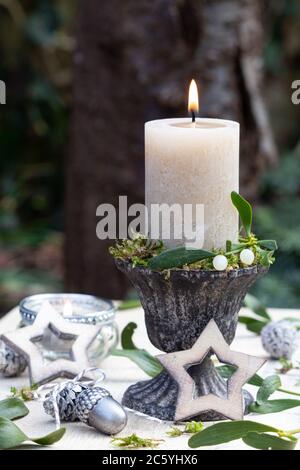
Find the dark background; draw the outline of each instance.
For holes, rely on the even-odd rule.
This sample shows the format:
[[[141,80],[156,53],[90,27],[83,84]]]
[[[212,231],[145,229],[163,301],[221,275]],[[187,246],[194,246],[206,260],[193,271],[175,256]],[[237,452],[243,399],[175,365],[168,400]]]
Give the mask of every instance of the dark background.
[[[277,238],[280,249],[270,273],[253,290],[269,306],[298,308],[300,301],[300,150],[299,126],[300,107],[291,103],[291,82],[300,78],[300,2],[295,0],[212,0],[208,1],[190,0],[0,0],[0,77],[7,85],[7,104],[0,107],[0,312],[4,312],[30,293],[65,289],[117,298],[128,295],[128,285],[107,254],[108,243],[96,239],[96,207],[103,202],[117,203],[119,194],[128,195],[130,202],[143,202],[144,193],[143,123],[147,120],[163,117],[185,116],[188,84],[193,76],[200,85],[200,115],[238,120],[241,124],[241,192],[255,207],[255,232],[265,238]]]

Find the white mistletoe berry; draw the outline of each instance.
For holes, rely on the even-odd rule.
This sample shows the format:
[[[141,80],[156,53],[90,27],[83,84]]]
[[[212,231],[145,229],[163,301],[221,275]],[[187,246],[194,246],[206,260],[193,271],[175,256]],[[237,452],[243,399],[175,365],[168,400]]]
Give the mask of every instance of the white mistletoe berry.
[[[253,251],[250,249],[243,249],[240,254],[240,259],[243,264],[247,265],[251,265],[253,262],[255,257]]]
[[[218,255],[213,258],[213,264],[214,268],[218,271],[221,271],[226,270],[226,269],[228,265],[228,261],[226,257],[227,256],[222,255]]]

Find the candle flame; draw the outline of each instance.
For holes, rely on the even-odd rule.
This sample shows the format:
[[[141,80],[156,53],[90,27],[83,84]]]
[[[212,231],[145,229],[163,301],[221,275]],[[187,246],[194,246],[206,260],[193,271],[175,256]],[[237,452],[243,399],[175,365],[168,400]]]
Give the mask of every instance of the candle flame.
[[[73,312],[73,308],[72,303],[68,298],[64,303],[63,312],[63,316],[66,317],[72,316]]]
[[[195,113],[199,111],[199,102],[197,85],[194,79],[192,79],[189,88],[189,93],[188,106],[188,110]]]

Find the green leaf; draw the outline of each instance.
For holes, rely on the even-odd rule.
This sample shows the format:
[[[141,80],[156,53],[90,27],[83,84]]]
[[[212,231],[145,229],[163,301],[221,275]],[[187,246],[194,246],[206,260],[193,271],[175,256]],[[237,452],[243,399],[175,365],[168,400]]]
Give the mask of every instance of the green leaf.
[[[254,318],[243,316],[239,316],[238,319],[239,322],[246,325],[247,330],[248,330],[257,334],[261,334],[260,333],[264,326],[266,326],[267,322],[253,319]]]
[[[50,445],[56,442],[61,439],[65,432],[65,428],[61,428],[54,432],[40,438],[31,438],[25,435],[22,430],[11,421],[6,418],[0,417],[0,449],[8,449],[17,447],[26,441],[31,441],[36,443],[40,445]]]
[[[274,400],[270,400],[259,405],[256,403],[252,403],[249,407],[249,411],[252,412],[260,414],[276,413],[279,412],[299,406],[300,406],[300,400],[294,399],[276,399]]]
[[[257,244],[262,247],[268,250],[272,251],[276,251],[278,248],[277,242],[274,240],[261,240],[257,241]]]
[[[226,242],[226,252],[230,252],[232,249],[232,241],[228,240]]]
[[[215,253],[209,251],[198,249],[189,248],[181,247],[170,249],[164,251],[159,255],[154,257],[149,261],[148,265],[151,269],[156,270],[161,270],[175,268],[175,267],[179,268],[186,264],[190,264],[204,259],[210,258],[215,256]]]
[[[160,363],[152,356],[145,350],[123,349],[115,349],[111,351],[112,355],[116,356],[125,357],[129,359],[139,366],[145,373],[151,377],[157,376],[163,369]]]
[[[236,368],[230,365],[224,365],[220,366],[217,366],[216,368],[219,374],[225,379],[229,379],[232,375],[235,372]],[[247,384],[248,383],[255,386],[261,386],[263,382],[263,378],[258,375],[259,374],[255,374],[248,380]]]
[[[244,443],[254,448],[264,450],[293,450],[296,446],[297,442],[297,438],[283,438],[264,433],[250,432],[244,437],[242,439]]]
[[[66,431],[66,428],[59,428],[59,429],[40,438],[30,438],[30,440],[38,444],[43,446],[50,445],[54,444],[62,438]]]
[[[228,442],[242,438],[252,431],[262,432],[266,431],[277,432],[277,429],[273,427],[259,423],[251,421],[233,421],[231,422],[221,422],[208,427],[193,436],[189,439],[188,443],[191,448],[195,448],[203,446],[207,446],[216,445]]]
[[[118,306],[118,310],[124,310],[136,308],[140,307],[141,305],[140,301],[137,299],[129,299],[124,301]]]
[[[137,327],[137,324],[133,322],[129,322],[123,330],[121,334],[121,344],[123,349],[135,350],[137,348],[133,342],[132,337]]]
[[[18,446],[28,439],[27,437],[13,422],[6,418],[0,417],[0,449],[6,449],[13,448]]]
[[[265,267],[268,268],[273,264],[274,259],[273,255],[273,251],[271,251],[264,249],[261,248],[257,245],[256,249],[259,261],[260,264]]]
[[[243,243],[232,243],[231,250],[231,251],[238,252],[242,250],[243,248],[247,247],[247,243],[245,242]]]
[[[231,192],[231,199],[233,204],[236,208],[238,210],[239,214],[241,220],[247,236],[251,236],[252,216],[252,208],[249,202],[247,201],[240,195],[236,192],[235,191]]]
[[[266,402],[271,394],[273,394],[281,385],[281,381],[279,376],[277,375],[271,375],[264,379],[264,380],[257,393],[256,400],[256,404],[260,405]]]
[[[241,315],[238,318],[239,323],[241,323],[247,325],[254,321],[254,318],[253,317],[249,317]]]
[[[6,398],[8,399],[1,400],[0,403],[0,417],[6,418],[10,420],[21,418],[25,416],[29,413],[28,409],[23,402],[23,401],[17,398]]]
[[[250,294],[247,294],[244,300],[244,305],[257,315],[266,319],[271,320],[271,318],[267,311],[266,307],[260,302],[257,298]]]
[[[134,332],[137,327],[136,323],[130,321],[123,330],[121,334],[121,344],[123,349],[115,349],[111,351],[112,355],[121,357],[125,357],[129,359],[135,363],[147,374],[151,377],[154,377],[160,373],[163,369],[159,361],[144,349],[138,349],[134,343],[132,339]]]

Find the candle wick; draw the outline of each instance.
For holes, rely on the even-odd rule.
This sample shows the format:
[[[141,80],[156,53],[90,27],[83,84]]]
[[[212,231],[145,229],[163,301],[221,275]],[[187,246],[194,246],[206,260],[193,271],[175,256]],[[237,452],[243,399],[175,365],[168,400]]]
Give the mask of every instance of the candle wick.
[[[196,117],[195,118],[195,113],[192,109],[191,114],[192,112],[192,122],[195,123]]]

